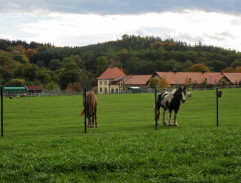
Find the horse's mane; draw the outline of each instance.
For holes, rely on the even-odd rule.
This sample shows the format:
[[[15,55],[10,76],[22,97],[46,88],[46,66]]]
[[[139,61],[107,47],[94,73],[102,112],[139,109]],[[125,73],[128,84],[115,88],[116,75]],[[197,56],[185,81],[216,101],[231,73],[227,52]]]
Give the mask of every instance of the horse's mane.
[[[173,89],[170,93],[174,94],[175,93],[177,89]]]

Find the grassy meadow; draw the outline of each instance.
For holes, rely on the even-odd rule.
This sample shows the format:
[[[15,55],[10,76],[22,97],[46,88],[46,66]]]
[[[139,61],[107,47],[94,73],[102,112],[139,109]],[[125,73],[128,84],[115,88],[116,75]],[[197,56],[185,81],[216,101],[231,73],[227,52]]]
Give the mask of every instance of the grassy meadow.
[[[98,101],[98,122],[99,128],[87,129],[87,134],[84,134],[84,118],[79,118],[82,108],[82,96],[31,97],[16,99],[4,98],[4,137],[0,138],[0,182],[133,182],[241,182],[241,114],[241,88],[236,89],[223,89],[223,95],[219,100],[219,127],[216,126],[216,99],[214,90],[204,91],[193,91],[192,99],[181,105],[177,118],[179,127],[167,127],[160,124],[156,131],[154,127],[154,94],[97,95]]]

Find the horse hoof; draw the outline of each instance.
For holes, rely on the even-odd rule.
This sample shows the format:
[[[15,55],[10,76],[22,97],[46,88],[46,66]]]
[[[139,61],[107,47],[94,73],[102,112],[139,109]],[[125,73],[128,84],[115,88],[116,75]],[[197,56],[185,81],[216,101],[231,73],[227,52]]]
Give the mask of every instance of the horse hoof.
[[[163,125],[167,125],[168,123],[167,122],[163,122]]]
[[[173,126],[178,126],[177,122],[176,124],[173,124]]]

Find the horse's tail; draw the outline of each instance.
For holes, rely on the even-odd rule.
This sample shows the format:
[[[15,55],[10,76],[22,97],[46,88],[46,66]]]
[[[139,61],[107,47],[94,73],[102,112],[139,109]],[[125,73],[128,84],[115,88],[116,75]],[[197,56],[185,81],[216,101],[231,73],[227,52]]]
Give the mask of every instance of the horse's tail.
[[[85,110],[84,108],[80,115],[81,118],[84,114],[85,112]]]

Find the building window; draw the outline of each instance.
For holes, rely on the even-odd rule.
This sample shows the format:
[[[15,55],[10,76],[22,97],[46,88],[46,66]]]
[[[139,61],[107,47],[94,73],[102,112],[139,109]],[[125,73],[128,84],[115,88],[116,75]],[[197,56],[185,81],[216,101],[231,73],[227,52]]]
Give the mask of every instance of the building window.
[[[116,89],[116,93],[118,93],[118,89]]]
[[[107,93],[107,88],[105,88],[105,93]]]
[[[107,81],[104,81],[104,85],[107,85]]]
[[[112,93],[114,93],[114,89],[112,87],[111,92]]]
[[[102,88],[100,88],[100,93],[102,93]]]
[[[100,81],[100,85],[102,85],[102,81]]]

